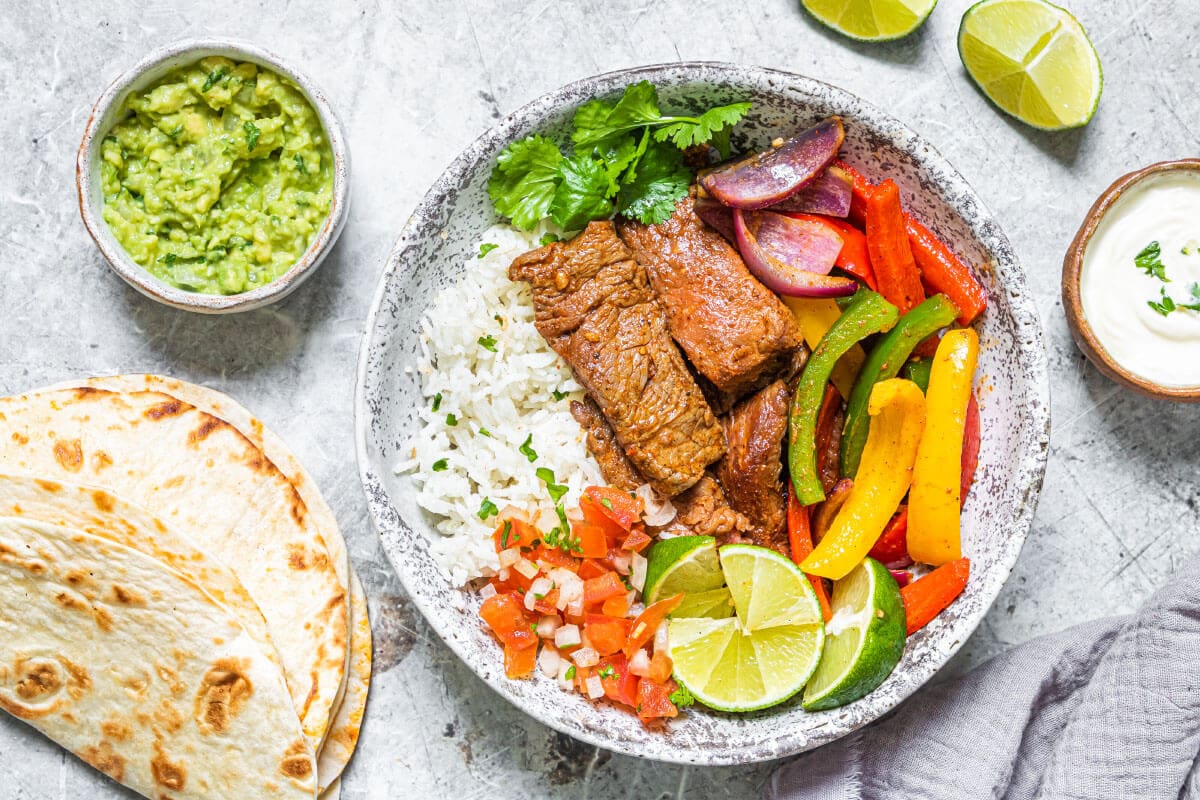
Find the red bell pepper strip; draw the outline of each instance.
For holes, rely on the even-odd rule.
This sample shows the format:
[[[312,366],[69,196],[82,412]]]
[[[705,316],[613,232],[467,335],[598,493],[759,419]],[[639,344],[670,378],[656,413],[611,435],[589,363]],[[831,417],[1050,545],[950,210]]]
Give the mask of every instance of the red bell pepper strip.
[[[852,183],[852,190],[850,208],[847,219],[861,230],[865,229],[867,200],[874,188],[873,184],[855,168],[838,158],[833,164],[845,171],[850,176]]]
[[[788,492],[787,523],[789,542],[792,560],[798,565],[813,551],[810,523],[809,508],[800,503],[789,481]],[[812,575],[806,575],[812,585],[821,609],[823,619],[827,622],[832,618],[832,613],[829,594],[823,578]]]
[[[624,649],[627,658],[632,658],[636,651],[653,638],[659,626],[667,617],[684,600],[684,594],[680,593],[671,597],[660,600],[649,606],[635,619]]]
[[[912,562],[907,551],[907,530],[908,510],[907,505],[902,505],[885,528],[883,533],[869,552],[869,556],[890,567],[897,565],[909,566]]]
[[[835,262],[835,266],[843,270],[861,281],[873,290],[877,290],[877,280],[870,259],[866,236],[862,231],[845,221],[837,219],[823,218],[825,222],[836,229],[843,240],[843,246]]]
[[[907,624],[907,634],[911,635],[925,626],[961,594],[968,581],[970,569],[970,560],[964,557],[946,563],[925,576],[901,589],[901,595],[905,608]]]
[[[978,404],[973,391],[969,398],[964,428],[964,437],[961,461],[961,490],[960,494],[961,502],[965,505],[967,494],[973,483],[978,461],[981,444],[981,425]]]
[[[964,263],[924,225],[910,214],[905,214],[905,225],[913,256],[921,274],[921,278],[932,294],[937,293],[945,294],[960,311],[958,322],[965,327],[986,308],[987,300],[986,291]]]
[[[925,300],[925,293],[909,242],[898,187],[890,179],[875,187],[867,199],[866,236],[870,258],[880,293],[904,314]]]

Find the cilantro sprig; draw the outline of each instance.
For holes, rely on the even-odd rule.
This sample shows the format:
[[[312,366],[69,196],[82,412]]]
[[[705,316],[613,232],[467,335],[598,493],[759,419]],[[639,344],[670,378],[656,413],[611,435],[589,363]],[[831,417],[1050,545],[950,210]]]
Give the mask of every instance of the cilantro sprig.
[[[1135,265],[1149,276],[1156,278],[1164,283],[1170,281],[1165,272],[1165,266],[1161,260],[1161,246],[1157,240],[1151,242],[1134,257]]]
[[[1200,313],[1200,284],[1192,283],[1189,290],[1192,302],[1188,303],[1178,302],[1168,295],[1165,287],[1160,287],[1160,301],[1153,300],[1147,301],[1148,306],[1157,313],[1165,317],[1178,310],[1188,310]]]
[[[499,156],[488,185],[489,194],[497,211],[519,228],[528,230],[547,217],[566,230],[578,230],[591,220],[609,218],[614,211],[647,224],[656,224],[670,217],[677,201],[685,196],[692,179],[691,170],[684,164],[681,151],[711,142],[725,158],[729,155],[729,132],[748,112],[751,103],[743,102],[712,108],[697,116],[667,115],[660,110],[657,89],[646,80],[627,87],[617,103],[593,100],[579,107],[573,117],[572,152],[568,156],[552,141],[537,134],[510,144]]]

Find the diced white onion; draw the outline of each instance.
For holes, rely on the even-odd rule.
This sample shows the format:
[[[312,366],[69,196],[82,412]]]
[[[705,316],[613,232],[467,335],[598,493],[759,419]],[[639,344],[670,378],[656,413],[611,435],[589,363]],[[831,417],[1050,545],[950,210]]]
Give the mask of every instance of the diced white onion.
[[[554,640],[556,647],[562,649],[576,646],[581,644],[580,631],[577,625],[569,624],[558,628],[554,634]]]
[[[669,498],[659,496],[649,484],[643,484],[635,490],[635,494],[642,499],[644,508],[642,516],[647,525],[656,526],[662,526],[671,522],[676,517],[676,510]]]
[[[663,620],[658,627],[655,633],[654,640],[654,646],[655,652],[661,652],[667,655],[669,643],[669,629],[667,620]]]
[[[630,660],[628,664],[629,672],[640,677],[645,677],[649,675],[650,669],[650,658],[646,650],[643,648],[638,650]]]
[[[536,602],[536,599],[532,591],[527,591],[524,596],[524,606],[527,610],[532,611]]]
[[[584,667],[592,667],[599,663],[599,654],[593,649],[589,647],[582,647],[574,652],[571,657],[577,666]]]
[[[511,567],[519,562],[522,558],[521,551],[517,548],[509,548],[501,551],[498,555],[498,560],[501,568],[506,568]]]
[[[596,675],[592,675],[587,679],[585,683],[587,691],[587,696],[591,699],[598,699],[604,696],[604,689],[600,678]]]
[[[560,658],[560,661],[557,672],[557,681],[560,689],[564,691],[574,691],[575,687],[573,677],[573,672],[571,678],[567,678],[567,673],[575,667],[569,660]]]
[[[543,576],[534,580],[528,592],[532,594],[538,599],[543,599],[554,589],[554,584],[551,579]]]
[[[614,568],[621,576],[626,576],[630,573],[631,558],[632,554],[626,551],[618,551],[617,555],[613,555],[611,560]]]
[[[578,506],[574,505],[564,511],[569,521],[574,522],[584,522],[584,516],[581,510]]]
[[[559,618],[555,615],[546,615],[541,617],[537,623],[537,635],[542,638],[552,638],[561,625]]]
[[[567,614],[573,617],[579,618],[583,616],[584,612],[584,606],[582,594],[567,604],[566,611]]]
[[[523,509],[512,505],[508,505],[499,511],[498,520],[515,519],[527,525],[531,522],[529,514]]]
[[[525,558],[521,558],[514,564],[513,568],[524,577],[528,579],[533,579],[538,573],[537,565]]]
[[[562,660],[558,653],[553,649],[548,647],[543,647],[538,657],[538,664],[542,672],[548,677],[557,677]]]
[[[484,600],[488,599],[496,595],[497,591],[494,585],[490,583],[486,584],[480,589],[479,594],[480,598]]]
[[[640,603],[632,603],[626,616],[631,619],[635,619],[643,613],[645,609],[644,604]]]
[[[503,568],[498,571],[497,576],[501,581],[508,581],[510,577],[511,573],[508,568]]]
[[[630,577],[630,585],[639,592],[643,590],[645,582],[647,569],[647,559],[638,553],[633,553],[632,557]]]

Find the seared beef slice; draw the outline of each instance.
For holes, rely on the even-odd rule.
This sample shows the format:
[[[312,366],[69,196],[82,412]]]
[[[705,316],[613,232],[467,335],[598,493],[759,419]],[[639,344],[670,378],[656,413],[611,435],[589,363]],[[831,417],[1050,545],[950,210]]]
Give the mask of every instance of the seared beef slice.
[[[529,281],[533,290],[536,326],[548,343],[572,366],[581,384],[598,404],[630,462],[659,492],[673,497],[693,485],[704,474],[705,468],[725,453],[724,433],[667,332],[666,318],[644,272],[618,237],[611,222],[594,222],[570,242],[551,244],[518,257],[509,268],[510,279]]]
[[[736,405],[724,423],[729,451],[716,468],[716,473],[733,508],[748,518],[752,526],[749,535],[756,544],[787,553],[786,502],[781,480],[783,443],[786,434],[791,393],[784,381],[777,381]]]
[[[666,309],[670,333],[695,367],[724,396],[733,400],[769,381],[788,364],[802,337],[793,316],[775,295],[752,276],[734,247],[695,214],[691,197],[680,200],[671,219],[652,227],[625,219],[619,223],[618,233],[648,273],[654,289]]]

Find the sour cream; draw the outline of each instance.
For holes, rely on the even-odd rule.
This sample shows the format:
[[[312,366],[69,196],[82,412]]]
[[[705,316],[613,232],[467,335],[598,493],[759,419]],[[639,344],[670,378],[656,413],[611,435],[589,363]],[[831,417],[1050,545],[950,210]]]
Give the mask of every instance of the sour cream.
[[[1148,304],[1162,302],[1162,290],[1177,304],[1198,302],[1191,294],[1192,284],[1200,282],[1200,172],[1179,169],[1149,176],[1126,190],[1104,215],[1085,249],[1080,279],[1082,308],[1090,328],[1109,355],[1129,371],[1149,381],[1168,387],[1191,387],[1200,385],[1200,312],[1179,308],[1164,316]],[[1169,283],[1147,273],[1134,263],[1139,253],[1156,241]]]

